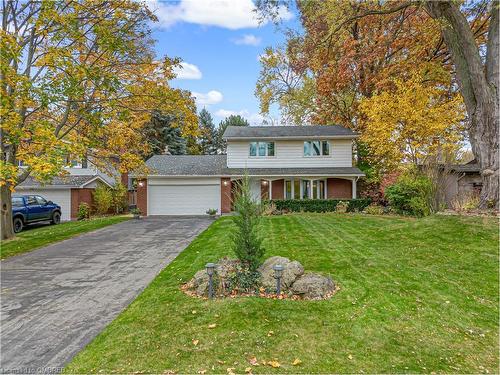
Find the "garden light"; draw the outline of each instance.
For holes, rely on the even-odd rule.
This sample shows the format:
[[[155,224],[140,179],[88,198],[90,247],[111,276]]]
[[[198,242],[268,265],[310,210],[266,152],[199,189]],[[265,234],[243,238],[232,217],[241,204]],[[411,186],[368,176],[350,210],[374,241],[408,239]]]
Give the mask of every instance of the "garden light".
[[[273,266],[274,273],[274,277],[277,281],[276,287],[277,293],[277,295],[280,295],[281,289],[281,278],[283,274],[284,268],[284,266],[279,264],[277,264]]]
[[[211,300],[213,297],[213,275],[215,270],[216,264],[214,263],[207,263],[205,267],[206,267],[206,270],[209,277],[209,283],[208,288],[209,286],[208,295]]]

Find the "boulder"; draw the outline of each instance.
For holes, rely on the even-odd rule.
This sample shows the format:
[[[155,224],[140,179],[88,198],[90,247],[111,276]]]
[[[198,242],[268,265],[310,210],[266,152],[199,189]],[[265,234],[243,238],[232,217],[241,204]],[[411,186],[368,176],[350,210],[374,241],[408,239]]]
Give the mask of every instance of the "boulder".
[[[263,287],[269,290],[276,290],[276,280],[274,277],[273,265],[280,264],[284,267],[283,275],[281,279],[281,287],[283,291],[288,290],[292,285],[296,279],[304,273],[304,267],[297,261],[292,261],[287,258],[279,256],[275,256],[267,259],[258,269],[261,275],[260,281]]]
[[[194,292],[197,295],[201,296],[208,295],[208,279],[209,281],[208,275],[205,269],[196,272],[192,279],[186,284],[187,289]]]
[[[318,274],[312,273],[305,273],[296,280],[293,284],[291,290],[293,294],[298,295],[305,299],[322,299],[328,297],[335,289],[335,285],[332,279]]]

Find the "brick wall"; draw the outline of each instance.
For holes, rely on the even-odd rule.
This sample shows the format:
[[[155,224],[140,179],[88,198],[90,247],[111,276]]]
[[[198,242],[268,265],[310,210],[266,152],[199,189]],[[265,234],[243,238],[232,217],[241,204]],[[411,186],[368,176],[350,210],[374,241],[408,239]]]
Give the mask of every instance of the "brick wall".
[[[138,180],[137,183],[137,192],[136,196],[137,202],[136,200],[137,207],[141,212],[142,216],[147,216],[147,181],[148,180],[144,179],[142,180]]]
[[[223,213],[230,213],[232,204],[231,200],[232,194],[231,196],[232,186],[231,179],[229,178],[221,178],[221,203],[220,212]]]
[[[75,188],[76,189],[71,189],[71,219],[77,219],[78,215],[78,210],[80,203],[87,203],[91,208],[93,205],[93,198],[92,194],[95,189],[89,188],[83,188],[79,189]]]
[[[338,178],[327,178],[327,199],[352,199],[352,181],[350,180]]]
[[[276,199],[279,200],[284,199],[284,179],[279,179],[281,180],[276,180],[272,181],[272,187],[271,191],[272,195],[272,199]]]

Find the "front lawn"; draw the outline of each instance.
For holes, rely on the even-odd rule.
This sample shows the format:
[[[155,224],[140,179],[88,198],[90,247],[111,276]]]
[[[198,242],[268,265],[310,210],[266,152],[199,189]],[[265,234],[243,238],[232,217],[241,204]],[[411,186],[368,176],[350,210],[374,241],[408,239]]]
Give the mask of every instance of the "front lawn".
[[[103,227],[121,222],[130,218],[126,216],[110,216],[87,220],[66,222],[56,225],[46,225],[36,224],[32,226],[28,226],[25,230],[17,234],[15,238],[11,240],[1,242],[0,247],[0,258],[4,259],[11,256],[34,250],[41,247],[73,237],[80,234],[98,229]]]
[[[499,296],[497,219],[436,216],[420,219],[333,214],[299,214],[264,218],[266,256],[280,255],[299,260],[306,269],[331,275],[342,289],[328,301],[302,301],[244,298],[209,301],[191,298],[181,292],[178,287],[207,263],[231,254],[228,232],[231,228],[231,218],[220,218],[170,264],[135,301],[68,365],[65,371],[71,373],[130,373],[135,371],[153,373],[243,373],[250,370],[254,373],[465,373],[497,372],[498,368],[498,310]],[[253,356],[261,364],[255,367],[249,363]],[[297,358],[301,363],[292,365]]]

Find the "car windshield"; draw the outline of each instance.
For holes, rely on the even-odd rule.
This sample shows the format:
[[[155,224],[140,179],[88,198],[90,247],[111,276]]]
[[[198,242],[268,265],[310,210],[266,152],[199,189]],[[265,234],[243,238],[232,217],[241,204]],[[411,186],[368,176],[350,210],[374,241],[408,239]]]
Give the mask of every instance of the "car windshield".
[[[24,205],[22,197],[13,197],[12,200],[12,206],[15,207],[19,207]]]

